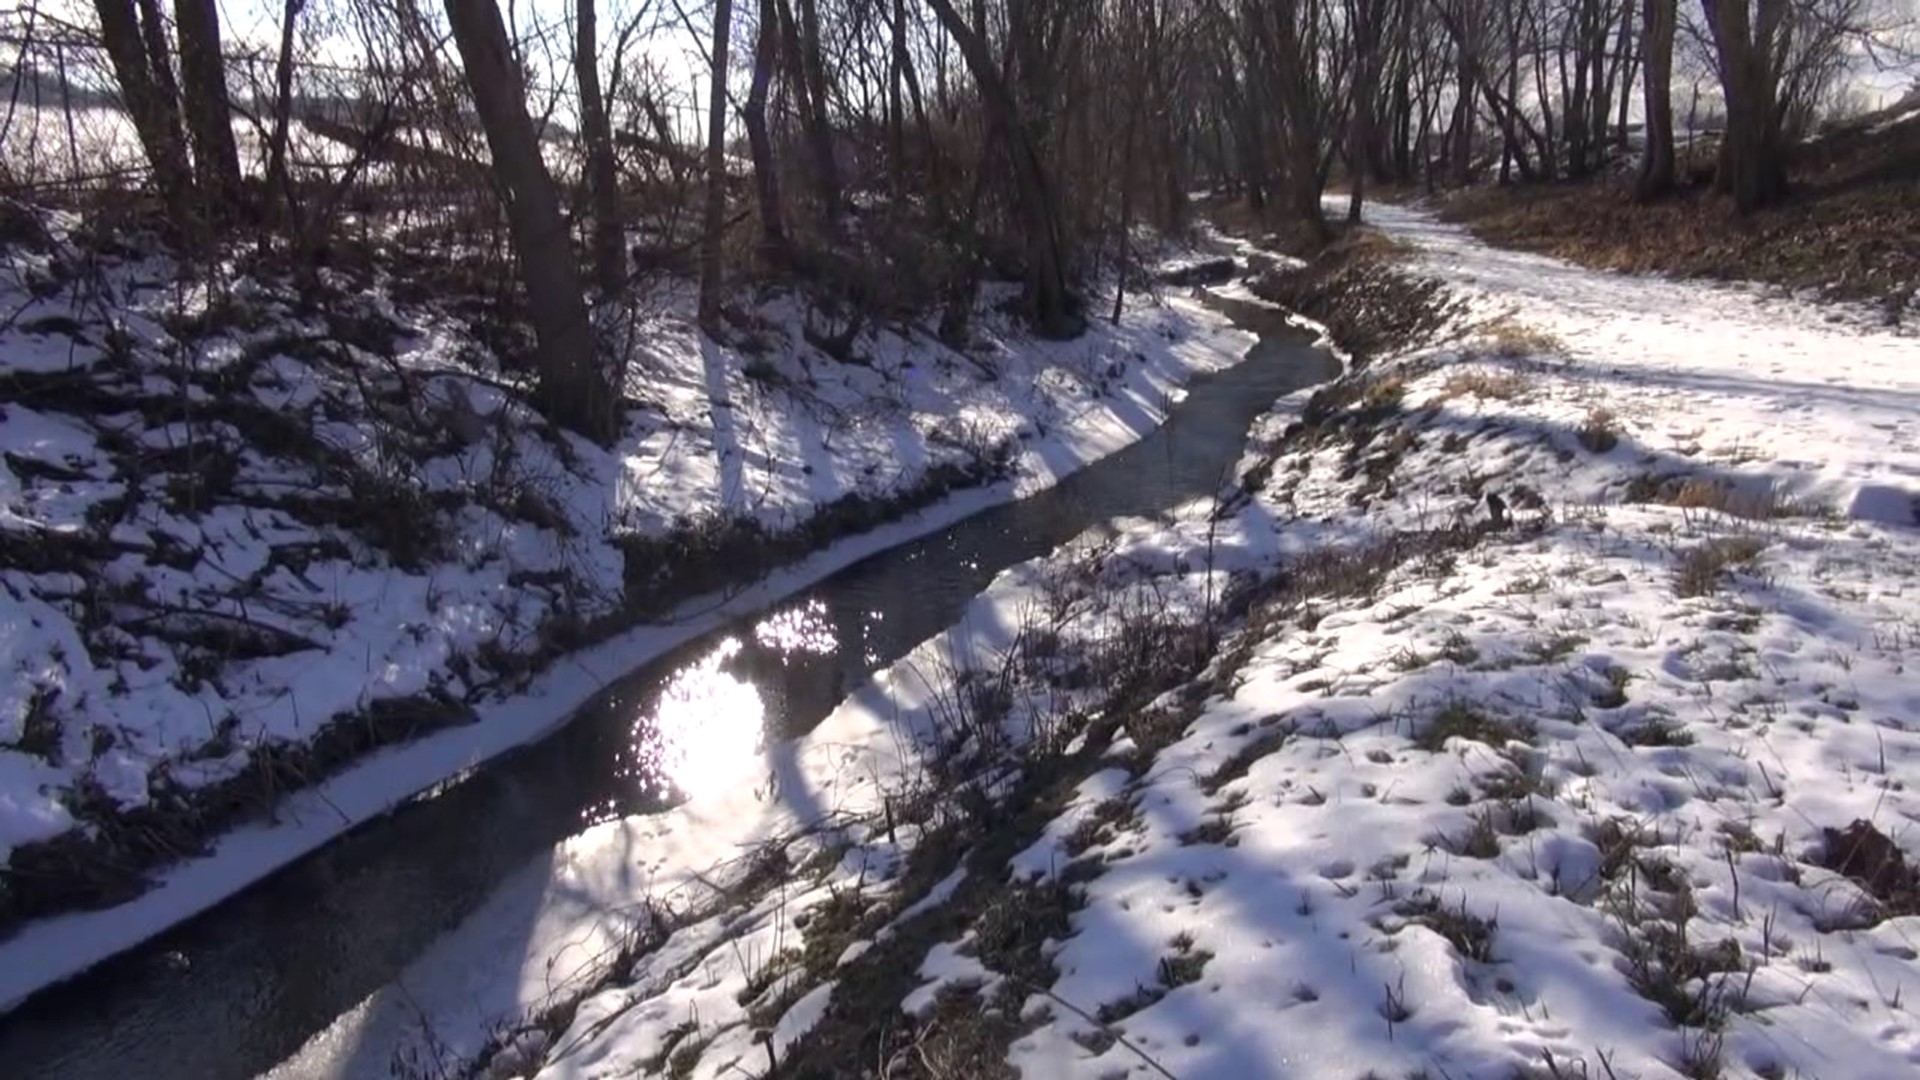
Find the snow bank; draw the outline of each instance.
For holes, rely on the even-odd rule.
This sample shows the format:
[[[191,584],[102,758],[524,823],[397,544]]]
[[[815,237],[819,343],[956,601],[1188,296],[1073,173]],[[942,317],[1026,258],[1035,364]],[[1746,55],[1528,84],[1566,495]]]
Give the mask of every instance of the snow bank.
[[[942,989],[977,988],[980,1017],[1024,996],[1006,1061],[1027,1076],[1756,1076],[1891,1077],[1920,1068],[1910,992],[1920,979],[1913,894],[1848,878],[1836,837],[1860,820],[1914,855],[1920,700],[1910,668],[1920,644],[1920,528],[1907,516],[1920,472],[1920,342],[1757,291],[1621,277],[1489,249],[1421,215],[1383,206],[1375,223],[1416,249],[1408,271],[1443,275],[1462,304],[1445,342],[1377,359],[1312,402],[1283,401],[1244,462],[1258,481],[1223,522],[1197,508],[1171,522],[1136,523],[1101,541],[1104,558],[1144,574],[1172,613],[1210,602],[1232,572],[1270,583],[1203,680],[1143,711],[1179,720],[1151,744],[1122,737],[991,888],[1065,888],[1068,922],[1039,947],[1052,981],[1009,987],[976,922],[920,949],[891,1019],[910,1048],[939,1046],[957,1017],[935,1013]],[[863,687],[794,752],[806,804],[862,812],[915,767],[914,736],[939,708],[922,675],[944,653],[999,658],[1024,611],[1045,610],[1047,572],[1081,556],[1068,552],[1003,574],[961,626]],[[762,1067],[752,1030],[792,1031],[828,1011],[873,948],[848,948],[795,1023],[666,1007],[712,976],[633,982],[590,997],[583,1019],[634,1009],[611,1027],[576,1021],[542,1076],[644,1068],[672,1030],[695,1076]],[[610,824],[569,844],[563,873],[524,884],[551,912],[593,880],[596,911],[689,887],[687,868],[809,820],[739,792],[669,814]],[[482,919],[415,972],[445,1002],[486,984]],[[923,837],[867,829],[824,881],[877,880]],[[525,950],[517,988],[492,993],[466,1024],[539,1005],[548,945]],[[925,887],[942,903],[980,883],[978,866]],[[593,932],[558,913],[537,942]],[[638,851],[638,876],[612,881],[613,853]],[[729,950],[694,928],[685,945],[717,959]],[[378,1008],[329,1032],[374,1030]]]
[[[857,341],[854,363],[835,363],[801,342],[799,301],[774,297],[739,346],[721,348],[694,333],[676,296],[627,322],[629,420],[618,444],[605,450],[543,426],[458,311],[397,298],[390,280],[335,282],[369,291],[320,315],[302,310],[278,287],[245,278],[220,297],[174,284],[165,260],[136,252],[91,256],[57,235],[55,244],[6,252],[8,303],[20,312],[0,336],[0,589],[0,665],[17,674],[0,688],[0,855],[27,851],[79,828],[192,806],[195,793],[244,779],[261,755],[315,754],[338,773],[155,881],[153,892],[129,906],[44,921],[0,945],[0,1002],[11,1002],[195,912],[349,827],[558,723],[609,679],[684,640],[886,546],[1044,485],[1150,431],[1190,376],[1235,362],[1251,339],[1189,300],[1138,298],[1123,321],[1068,343],[1033,343],[988,309],[963,355],[917,328],[874,332]],[[658,575],[632,553],[671,551],[656,541],[744,521],[766,536],[804,529],[823,507],[909,496],[942,471],[1008,479],[958,494],[911,519],[853,538],[733,596],[706,597],[531,676]],[[391,726],[397,747],[357,760],[329,749],[348,715]],[[84,268],[101,293],[77,289]]]
[[[1920,763],[1920,697],[1908,670],[1918,638],[1920,541],[1911,512],[1920,470],[1920,340],[1866,329],[1845,314],[1750,291],[1599,274],[1485,247],[1418,214],[1381,206],[1374,222],[1419,250],[1412,271],[1440,275],[1467,304],[1454,343],[1376,362],[1339,404],[1281,444],[1266,483],[1218,543],[1254,551],[1276,546],[1275,522],[1427,537],[1425,550],[1358,594],[1314,599],[1265,624],[1231,683],[1121,792],[1132,826],[1101,841],[1049,993],[1116,1018],[1107,1029],[1065,1012],[1014,1042],[1008,1060],[1026,1075],[1101,1077],[1141,1068],[1142,1054],[1181,1078],[1304,1075],[1703,1075],[1905,1076],[1920,1060],[1902,987],[1920,981],[1910,909],[1876,900],[1832,870],[1832,830],[1870,821],[1912,854],[1920,806],[1902,779]],[[1175,936],[1211,957],[1191,984],[1164,986]],[[1194,552],[1203,536],[1190,525],[1183,536],[1150,529],[1121,546]],[[1016,875],[1064,865],[1057,838],[1022,856]],[[1279,566],[1305,567],[1281,528]],[[1490,521],[1486,495],[1502,499],[1507,531]],[[1166,992],[1135,1011],[1141,986]]]

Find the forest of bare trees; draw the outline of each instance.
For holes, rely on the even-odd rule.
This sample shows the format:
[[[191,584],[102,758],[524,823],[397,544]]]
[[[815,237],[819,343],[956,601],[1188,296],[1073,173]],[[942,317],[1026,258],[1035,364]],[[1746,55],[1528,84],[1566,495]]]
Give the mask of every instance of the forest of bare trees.
[[[611,373],[596,357],[594,309],[660,270],[698,276],[702,325],[722,335],[728,298],[739,282],[777,277],[806,284],[848,335],[876,313],[940,310],[945,331],[959,332],[985,279],[1020,280],[1023,314],[1040,334],[1069,337],[1093,314],[1091,292],[1121,282],[1136,228],[1182,225],[1195,189],[1243,199],[1269,226],[1317,243],[1332,235],[1321,197],[1343,189],[1356,221],[1370,186],[1433,189],[1486,179],[1538,183],[1622,172],[1647,202],[1706,179],[1745,213],[1788,198],[1788,151],[1836,101],[1843,73],[1892,41],[1874,0],[953,0],[720,0],[700,9],[683,0],[583,0],[504,8],[495,0],[286,0],[243,34],[223,25],[213,0],[93,0],[90,10],[58,14],[40,4],[13,13],[13,127],[26,75],[50,68],[57,44],[60,86],[93,84],[118,95],[145,168],[114,181],[147,189],[179,250],[210,259],[239,238],[307,278],[373,215],[455,250],[510,252],[534,338],[540,400],[553,417],[597,439],[612,436]],[[5,183],[37,192],[30,164],[7,155]]]

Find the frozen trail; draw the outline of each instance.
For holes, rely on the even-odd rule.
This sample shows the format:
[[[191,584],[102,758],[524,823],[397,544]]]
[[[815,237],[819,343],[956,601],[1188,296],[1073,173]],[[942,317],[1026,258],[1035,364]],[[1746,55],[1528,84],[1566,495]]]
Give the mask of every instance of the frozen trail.
[[[1650,452],[1733,459],[1761,453],[1771,461],[1723,463],[1727,477],[1746,484],[1782,486],[1791,496],[1818,498],[1851,517],[1912,524],[1908,502],[1920,489],[1920,337],[1874,325],[1866,312],[1820,304],[1751,286],[1715,284],[1592,271],[1551,257],[1494,248],[1423,211],[1377,203],[1366,210],[1367,221],[1418,251],[1423,270],[1444,279],[1489,319],[1505,308],[1522,321],[1561,340],[1566,362],[1557,373],[1574,380],[1608,382],[1615,410],[1629,417],[1637,410],[1659,421],[1636,433]]]

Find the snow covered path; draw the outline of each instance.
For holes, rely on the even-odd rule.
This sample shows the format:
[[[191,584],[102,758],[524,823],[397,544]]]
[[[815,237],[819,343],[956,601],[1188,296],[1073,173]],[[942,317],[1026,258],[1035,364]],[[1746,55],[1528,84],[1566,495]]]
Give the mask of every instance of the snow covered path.
[[[1422,269],[1445,280],[1489,319],[1508,309],[1519,321],[1562,340],[1565,362],[1554,369],[1560,378],[1605,384],[1612,406],[1645,453],[1701,459],[1720,477],[1752,490],[1772,483],[1788,497],[1818,500],[1847,516],[1911,525],[1920,485],[1920,336],[1878,328],[1865,314],[1785,297],[1778,290],[1679,282],[1657,277],[1594,272],[1550,257],[1492,248],[1473,239],[1465,230],[1404,207],[1376,204],[1367,212],[1370,223],[1420,251]]]
[[[1379,206],[1372,219],[1466,303],[1449,341],[1377,364],[1344,408],[1283,445],[1269,484],[1240,515],[1244,549],[1273,548],[1270,521],[1420,533],[1486,518],[1482,496],[1501,496],[1520,525],[1458,552],[1436,545],[1369,585],[1282,611],[1233,678],[1141,777],[1105,776],[1017,867],[1043,873],[1090,854],[1108,868],[1090,880],[1051,990],[1114,1025],[1062,1015],[1016,1042],[1010,1060],[1030,1076],[1146,1074],[1142,1052],[1179,1077],[1354,1075],[1894,1077],[1920,1070],[1920,923],[1913,871],[1882,863],[1881,833],[1911,854],[1920,817],[1920,680],[1907,670],[1920,648],[1920,340],[1861,328],[1843,314],[1745,290],[1595,273],[1542,257],[1494,250],[1416,211]],[[1087,817],[1115,823],[1079,853],[1058,844]]]
[[[1443,277],[1461,303],[1441,339],[1380,360],[1317,397],[1285,399],[1252,440],[1249,495],[1219,522],[1202,506],[1006,573],[954,634],[875,680],[821,728],[839,741],[805,750],[837,804],[872,812],[926,767],[896,732],[936,728],[942,700],[924,674],[943,655],[1010,690],[1008,724],[1034,738],[1029,770],[1081,769],[1034,836],[1002,817],[1023,848],[1008,861],[963,809],[896,832],[855,815],[791,886],[670,935],[624,982],[588,999],[564,1031],[528,1032],[508,1058],[555,1080],[666,1067],[687,1076],[766,1075],[769,1060],[802,1063],[884,1003],[862,998],[903,962],[920,972],[894,999],[917,1023],[885,1024],[878,1056],[912,1076],[1000,1052],[1025,1077],[1642,1077],[1887,1078],[1920,1072],[1920,879],[1909,859],[1920,847],[1920,533],[1913,514],[1920,483],[1920,340],[1868,329],[1841,313],[1747,290],[1608,275],[1488,248],[1416,211],[1380,206],[1373,222],[1408,247],[1407,271]],[[1046,733],[1088,706],[1059,659],[1143,625],[1129,596],[1178,623],[1210,611],[1226,573],[1275,581],[1199,679],[1137,711],[1093,766],[1052,748]],[[627,825],[655,852],[698,850],[723,815]],[[1013,791],[1006,775],[988,774],[982,790]]]

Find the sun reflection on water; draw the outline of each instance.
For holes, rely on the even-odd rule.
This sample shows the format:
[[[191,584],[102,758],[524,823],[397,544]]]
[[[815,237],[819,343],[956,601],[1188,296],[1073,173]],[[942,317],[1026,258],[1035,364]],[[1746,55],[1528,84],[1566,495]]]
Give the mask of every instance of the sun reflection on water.
[[[800,606],[778,612],[760,621],[755,628],[755,641],[763,648],[782,653],[832,654],[836,646],[834,627],[824,602],[816,598]]]
[[[645,781],[651,781],[663,795],[673,791],[694,799],[720,792],[752,775],[758,765],[767,711],[755,685],[723,669],[744,648],[740,639],[729,637],[696,663],[677,671],[663,690],[653,711],[636,719],[633,730],[636,774]]]
[[[839,646],[839,634],[825,602],[815,598],[761,618],[747,635],[725,637],[694,661],[677,669],[632,719],[616,772],[623,788],[589,806],[582,820],[592,825],[630,813],[659,808],[657,800],[700,799],[761,778],[766,740],[781,737],[778,729],[798,694],[813,694],[826,684],[814,677],[822,658],[832,658]]]

